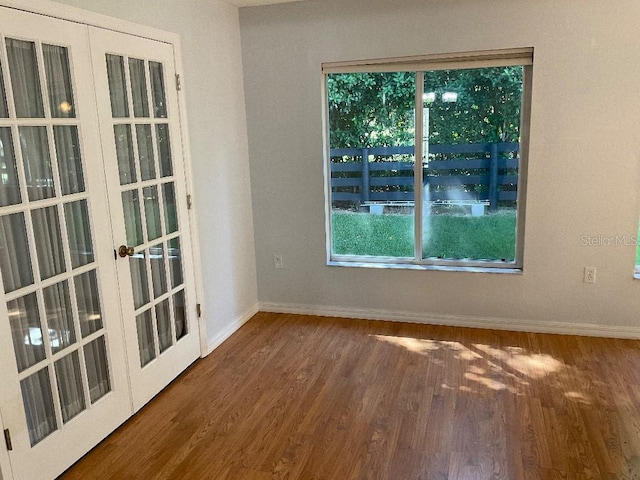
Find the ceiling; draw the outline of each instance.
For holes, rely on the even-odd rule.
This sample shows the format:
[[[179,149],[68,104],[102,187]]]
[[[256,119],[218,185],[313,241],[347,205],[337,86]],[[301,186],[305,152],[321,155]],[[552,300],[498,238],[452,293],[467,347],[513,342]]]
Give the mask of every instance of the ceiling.
[[[292,2],[297,1],[304,1],[302,0],[226,0],[230,3],[238,7],[249,7],[267,5]]]

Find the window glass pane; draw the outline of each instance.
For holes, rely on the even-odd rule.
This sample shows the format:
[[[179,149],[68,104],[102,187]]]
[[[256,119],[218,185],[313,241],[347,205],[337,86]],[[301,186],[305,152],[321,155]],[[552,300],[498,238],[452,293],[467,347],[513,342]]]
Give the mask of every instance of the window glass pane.
[[[179,237],[171,239],[168,243],[168,251],[169,265],[171,280],[171,285],[173,289],[183,283],[180,242]]]
[[[127,124],[121,124],[119,125],[114,125],[114,134],[116,149],[116,153],[119,171],[120,183],[122,185],[133,183],[137,181],[133,149],[131,126]]]
[[[129,257],[131,277],[135,310],[150,302],[149,295],[149,291],[147,270],[146,255],[144,251],[136,253],[132,256]]]
[[[96,274],[95,270],[91,271],[75,277],[74,281],[76,293],[76,299],[82,337],[85,337],[101,329],[103,325],[101,314],[100,299]]]
[[[90,399],[92,404],[102,397],[111,390],[109,368],[106,350],[105,337],[101,336],[84,347],[85,360],[89,387]]]
[[[167,233],[172,233],[178,231],[178,224],[177,209],[175,197],[174,183],[163,184],[163,205],[165,217],[165,224]]]
[[[45,306],[46,321],[48,328],[51,349],[54,354],[63,349],[76,342],[76,334],[73,319],[73,312],[70,297],[68,281],[65,281],[43,289],[43,293]]]
[[[19,127],[19,133],[29,200],[33,201],[55,197],[55,192],[50,153],[47,135],[46,127]]]
[[[44,118],[44,112],[38,66],[36,58],[36,48],[35,43],[7,38],[6,43],[13,96],[17,118]]]
[[[131,87],[134,111],[134,117],[149,117],[149,110],[144,60],[132,58],[130,58],[129,63]]]
[[[184,290],[183,290],[173,295],[173,306],[175,326],[176,338],[178,340],[188,334],[188,326],[185,305],[185,299]]]
[[[23,213],[17,213],[0,217],[0,268],[2,275],[5,293],[8,293],[28,285],[32,284],[34,280],[33,276],[24,215]]]
[[[72,268],[76,268],[85,265],[94,261],[94,257],[87,202],[86,200],[81,200],[76,202],[68,203],[64,205]]]
[[[64,126],[53,126],[56,151],[59,169],[62,194],[65,195],[82,192],[85,190],[83,169],[78,134],[77,126],[64,125]]]
[[[21,195],[18,177],[17,166],[16,166],[12,140],[11,129],[6,126],[0,129],[0,206],[5,206],[17,204],[21,202]]]
[[[153,151],[153,142],[151,125],[145,124],[136,125],[136,131],[141,179],[144,180],[149,180],[156,177],[154,152]]]
[[[157,124],[156,129],[157,147],[159,158],[161,176],[164,177],[173,175],[173,169],[171,153],[171,146],[169,132],[169,124]]]
[[[414,229],[414,161],[413,147],[415,131],[414,107],[415,99],[415,74],[411,72],[392,72],[386,73],[329,74],[327,81],[330,138],[332,253],[344,255],[398,257],[415,257]]]
[[[164,251],[162,243],[154,246],[150,247],[150,258],[152,278],[154,297],[155,299],[167,291],[167,286],[164,259]]]
[[[55,362],[55,368],[57,380],[57,385],[60,402],[62,409],[63,422],[66,423],[85,409],[85,402],[83,384],[78,352],[75,351],[70,354]]]
[[[21,372],[31,366],[32,366],[45,359],[45,351],[43,341],[43,335],[36,294],[33,293],[7,303],[7,307],[12,334],[12,337],[18,372]]]
[[[124,118],[129,116],[129,112],[124,65],[124,59],[120,56],[106,54],[107,73],[109,86],[112,115],[113,118]]]
[[[9,118],[8,109],[6,98],[6,91],[4,85],[4,77],[2,65],[0,62],[0,118]]]
[[[165,88],[163,72],[163,64],[156,62],[149,62],[150,77],[152,89],[154,116],[157,118],[167,118],[167,113],[165,95]]]
[[[637,234],[638,234],[635,238],[630,240],[634,241],[635,239],[636,244],[636,248],[635,271],[636,275],[640,274],[640,222],[639,224]]]
[[[123,211],[124,215],[127,243],[130,246],[136,246],[143,243],[142,223],[140,209],[139,195],[137,190],[131,190],[122,193]]]
[[[57,424],[55,413],[51,388],[50,377],[48,368],[45,368],[28,377],[20,382],[22,395],[31,447],[35,445],[57,429]]]
[[[41,278],[43,280],[64,272],[66,270],[65,265],[61,232],[57,207],[53,206],[32,211],[32,217],[38,262]]]
[[[159,344],[159,348],[161,353],[171,346],[173,342],[171,327],[169,300],[168,299],[155,306],[156,313],[157,327]]]
[[[152,186],[150,187],[145,187],[143,191],[145,210],[147,229],[148,239],[151,240],[158,238],[162,235],[162,231],[161,227],[158,194],[157,186]]]
[[[151,310],[148,310],[136,317],[137,333],[141,367],[143,367],[156,357],[152,316]]]
[[[514,66],[425,72],[424,91],[424,139],[429,151],[423,162],[424,181],[423,258],[465,259],[514,262],[515,258],[516,231],[517,189],[523,66]]]
[[[75,117],[74,98],[69,63],[68,49],[64,47],[44,44],[42,45],[49,97],[51,116],[54,118],[68,118]]]

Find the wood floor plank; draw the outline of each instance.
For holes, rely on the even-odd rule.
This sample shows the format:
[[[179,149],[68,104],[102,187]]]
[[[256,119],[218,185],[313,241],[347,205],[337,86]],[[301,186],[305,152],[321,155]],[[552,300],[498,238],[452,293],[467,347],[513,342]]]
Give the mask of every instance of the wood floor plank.
[[[61,476],[60,480],[122,479],[179,480],[330,480],[583,479],[640,479],[640,341],[563,336],[294,315],[259,313],[206,359],[199,360],[131,419]]]

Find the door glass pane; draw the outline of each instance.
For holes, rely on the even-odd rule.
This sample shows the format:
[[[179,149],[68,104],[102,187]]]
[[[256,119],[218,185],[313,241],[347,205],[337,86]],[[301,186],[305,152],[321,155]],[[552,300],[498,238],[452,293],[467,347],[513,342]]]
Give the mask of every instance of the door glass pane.
[[[129,116],[129,111],[123,57],[114,55],[106,54],[106,61],[107,69],[112,115],[113,118],[124,118]]]
[[[163,202],[165,218],[165,223],[167,234],[175,232],[178,230],[178,220],[176,207],[174,183],[170,182],[163,185]]]
[[[37,302],[36,292],[7,303],[8,314],[11,327],[13,343],[18,371],[21,372],[31,366],[32,366],[45,359],[45,353],[41,323]]]
[[[29,200],[34,201],[54,197],[55,193],[50,153],[47,136],[46,127],[20,127],[19,132]]]
[[[167,118],[167,113],[165,95],[165,88],[162,64],[157,62],[149,62],[150,77],[152,90],[154,114],[155,118]]]
[[[171,287],[174,288],[183,283],[180,242],[179,237],[171,239],[168,243],[168,251],[169,265],[171,280]]]
[[[59,219],[57,207],[53,206],[44,208],[38,209],[32,211],[32,219],[36,244],[36,248],[41,277],[43,280],[66,271]]]
[[[123,210],[127,241],[128,246],[136,246],[143,243],[142,221],[141,218],[139,196],[137,190],[131,190],[122,193]]]
[[[147,270],[146,257],[145,252],[138,252],[129,258],[135,310],[149,302],[149,294]]]
[[[171,146],[169,132],[169,124],[157,124],[156,129],[157,147],[159,158],[161,176],[164,177],[173,175],[173,169],[171,153]]]
[[[134,117],[149,117],[149,110],[144,60],[130,58],[129,63],[131,87],[134,111]]]
[[[31,262],[26,230],[24,213],[16,213],[0,217],[0,268],[3,280],[5,292],[8,293],[33,283],[33,275],[31,267]]]
[[[154,298],[158,297],[167,291],[167,286],[164,262],[164,251],[162,243],[154,246],[150,247],[150,259],[151,267]]]
[[[120,184],[123,185],[133,183],[137,181],[133,149],[131,126],[127,124],[121,124],[119,125],[114,125],[114,135],[116,148],[116,152],[120,179]]]
[[[145,210],[147,229],[148,239],[151,240],[155,239],[161,236],[162,232],[160,220],[160,216],[157,186],[152,186],[150,187],[145,187],[143,191]]]
[[[21,196],[17,170],[16,166],[12,140],[11,129],[7,127],[0,128],[0,206],[5,206],[17,204],[21,202]]]
[[[90,227],[88,209],[86,200],[79,201],[65,204],[64,206],[72,268],[76,268],[85,265],[94,261],[94,257]]]
[[[91,403],[95,403],[99,399],[111,390],[110,383],[110,379],[108,361],[106,352],[105,337],[101,336],[84,347],[84,351]]]
[[[159,348],[161,353],[171,346],[173,342],[171,328],[171,323],[169,301],[168,299],[155,306],[156,313],[157,327],[159,344]]]
[[[48,90],[51,115],[54,118],[70,118],[75,117],[74,99],[69,64],[68,49],[65,47],[43,44],[43,53]]]
[[[36,57],[36,48],[35,43],[7,38],[6,43],[13,96],[15,104],[16,114],[18,118],[44,118],[44,112],[38,67]]]
[[[96,270],[91,271],[75,277],[74,281],[76,293],[76,298],[81,331],[82,336],[85,337],[103,328],[102,321],[98,286],[96,274]]]
[[[58,162],[62,194],[65,195],[82,192],[85,190],[83,170],[77,126],[64,125],[64,126],[53,126],[56,151]]]
[[[136,125],[136,131],[140,169],[140,173],[142,181],[156,178],[154,151],[153,153],[153,142],[151,125],[145,124]]]
[[[62,409],[63,422],[66,423],[85,409],[85,401],[82,376],[78,352],[75,351],[70,354],[55,362],[55,368],[57,380],[57,385],[59,397]]]
[[[57,423],[55,415],[50,379],[48,368],[45,368],[28,377],[20,382],[23,401],[31,446],[35,445],[57,429]]]
[[[152,317],[151,309],[150,309],[136,317],[137,333],[141,367],[143,367],[156,357]]]
[[[174,295],[173,296],[173,304],[175,327],[176,337],[176,341],[188,334],[188,326],[185,307],[185,299],[184,290],[182,290]]]
[[[76,334],[73,319],[72,305],[70,297],[68,281],[65,281],[43,289],[43,293],[45,305],[46,323],[47,323],[51,349],[54,354],[63,349],[76,342]]]
[[[7,103],[6,98],[6,92],[3,79],[4,79],[2,64],[0,64],[0,118],[9,118]]]

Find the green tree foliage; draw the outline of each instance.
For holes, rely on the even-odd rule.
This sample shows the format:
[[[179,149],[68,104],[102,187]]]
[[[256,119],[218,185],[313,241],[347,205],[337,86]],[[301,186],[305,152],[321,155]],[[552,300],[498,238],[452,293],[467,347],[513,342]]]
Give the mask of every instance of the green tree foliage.
[[[328,76],[328,89],[330,140],[331,148],[351,148],[414,145],[414,124],[415,74],[406,72],[386,73],[337,74]]]
[[[519,138],[523,67],[495,67],[489,68],[450,70],[425,72],[424,93],[435,93],[435,99],[424,104],[429,110],[429,143],[434,144],[517,142]],[[415,129],[414,113],[415,97],[415,74],[411,72],[394,72],[390,73],[361,73],[328,75],[328,92],[331,148],[413,145]],[[457,94],[456,102],[445,102],[442,95],[448,91]]]

